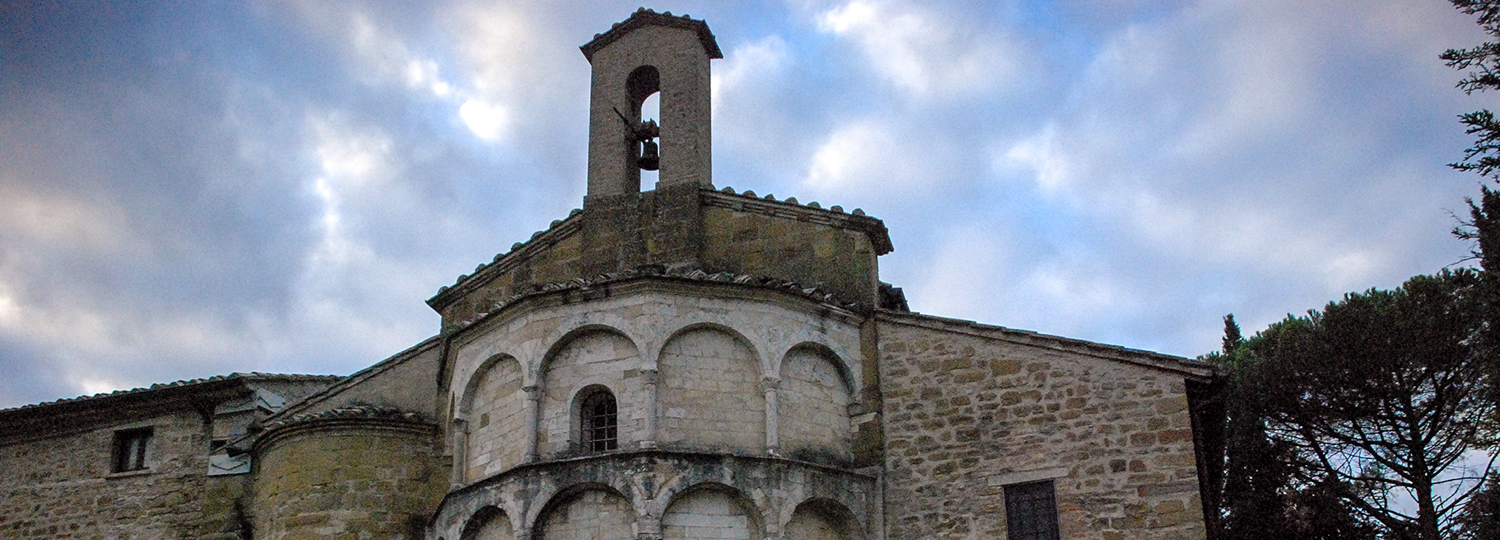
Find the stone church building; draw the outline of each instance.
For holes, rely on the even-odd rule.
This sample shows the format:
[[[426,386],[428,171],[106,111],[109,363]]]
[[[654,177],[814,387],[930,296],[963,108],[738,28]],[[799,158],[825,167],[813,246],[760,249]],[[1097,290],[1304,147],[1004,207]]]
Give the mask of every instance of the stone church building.
[[[1209,534],[1215,472],[1206,465],[1221,449],[1214,368],[1187,359],[910,312],[900,290],[880,281],[877,258],[894,251],[884,223],[861,212],[715,187],[711,167],[710,63],[723,54],[704,21],[642,9],[581,47],[592,68],[587,195],[579,209],[439,290],[428,303],[442,318],[439,334],[349,377],[237,374],[0,410],[0,538],[468,539],[1202,539]],[[659,92],[660,122],[641,122],[641,103]],[[660,171],[654,189],[642,191],[641,170]]]

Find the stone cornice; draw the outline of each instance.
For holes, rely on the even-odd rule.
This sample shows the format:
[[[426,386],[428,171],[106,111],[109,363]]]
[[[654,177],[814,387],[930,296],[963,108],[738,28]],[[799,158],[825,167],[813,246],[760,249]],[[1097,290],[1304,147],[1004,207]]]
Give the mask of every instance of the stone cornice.
[[[860,208],[847,215],[838,205],[823,210],[817,201],[802,205],[794,197],[779,201],[771,194],[759,198],[752,190],[737,194],[730,186],[717,191],[706,189],[702,191],[704,206],[721,208],[812,223],[865,233],[869,238],[878,256],[890,253],[894,249],[887,229],[881,220],[867,216]]]
[[[842,300],[816,286],[806,286],[787,280],[777,278],[722,272],[713,273],[697,268],[670,268],[659,265],[644,265],[639,267],[603,274],[588,278],[579,278],[567,281],[532,285],[523,291],[495,301],[470,319],[458,321],[443,331],[448,332],[458,332],[505,310],[511,306],[532,298],[548,295],[580,292],[586,297],[593,291],[602,291],[611,287],[642,280],[657,280],[677,282],[719,284],[737,287],[766,290],[805,298],[827,308],[852,315],[869,308],[859,303]]]
[[[614,24],[608,31],[595,35],[593,39],[579,48],[590,62],[596,52],[634,30],[647,25],[653,25],[693,30],[702,44],[706,55],[711,59],[722,59],[723,55],[713,34],[709,29],[705,21],[691,18],[686,14],[679,16],[673,16],[670,11],[661,13],[642,7],[625,20]]]
[[[367,405],[354,405],[311,414],[299,414],[283,420],[266,423],[266,430],[258,435],[253,445],[253,451],[257,456],[267,447],[279,441],[302,434],[357,430],[365,433],[383,430],[425,435],[435,435],[438,427],[418,413],[392,408]]]

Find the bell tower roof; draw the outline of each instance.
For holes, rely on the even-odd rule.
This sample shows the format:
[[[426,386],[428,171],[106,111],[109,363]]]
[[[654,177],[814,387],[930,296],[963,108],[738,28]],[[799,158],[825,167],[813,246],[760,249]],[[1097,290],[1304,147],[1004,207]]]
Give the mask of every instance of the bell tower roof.
[[[591,63],[595,53],[604,47],[635,30],[647,25],[654,25],[687,29],[695,32],[709,59],[723,59],[723,54],[705,21],[691,18],[687,15],[675,16],[669,12],[661,13],[642,7],[624,21],[614,24],[609,31],[594,35],[594,39],[579,48]]]

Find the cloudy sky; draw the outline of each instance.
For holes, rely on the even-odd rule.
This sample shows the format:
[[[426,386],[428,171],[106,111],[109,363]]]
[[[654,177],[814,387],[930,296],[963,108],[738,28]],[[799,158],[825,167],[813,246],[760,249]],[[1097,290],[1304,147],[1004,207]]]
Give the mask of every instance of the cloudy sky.
[[[1471,21],[1440,0],[1069,0],[1038,1],[791,0],[778,2],[676,2],[652,7],[707,19],[727,57],[714,63],[715,184],[865,210],[887,222],[897,251],[882,258],[882,278],[904,288],[916,311],[1192,357],[1216,349],[1224,313],[1235,313],[1249,333],[1355,290],[1389,286],[1461,261],[1469,247],[1447,234],[1480,179],[1446,169],[1467,144],[1457,114],[1497,104],[1495,95],[1464,96],[1436,55],[1486,38]],[[257,2],[0,2],[0,407],[235,371],[349,374],[437,332],[438,318],[424,303],[437,289],[582,204],[590,66],[577,47],[635,10],[635,1]]]

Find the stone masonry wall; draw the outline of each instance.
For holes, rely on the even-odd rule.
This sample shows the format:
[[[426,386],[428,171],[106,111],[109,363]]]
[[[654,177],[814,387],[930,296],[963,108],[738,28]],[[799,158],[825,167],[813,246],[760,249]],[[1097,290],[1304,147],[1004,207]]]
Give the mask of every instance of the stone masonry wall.
[[[887,470],[886,517],[889,538],[1005,537],[1004,484],[1053,478],[1063,539],[1201,539],[1205,536],[1184,378],[1181,374],[1076,352],[885,320],[879,327]]]
[[[765,398],[760,386],[762,378],[760,367],[753,351],[728,333],[715,329],[693,329],[676,336],[663,348],[659,364],[661,376],[660,403],[660,441],[663,447],[711,449],[728,453],[764,454],[767,440]]]
[[[580,391],[589,386],[600,385],[608,388],[617,401],[618,443],[621,448],[634,448],[642,438],[645,409],[637,374],[640,361],[636,346],[623,336],[605,331],[584,332],[562,347],[545,367],[538,439],[538,451],[546,456],[559,457],[583,452],[577,406]],[[522,439],[527,435],[522,428],[507,436]],[[524,419],[516,427],[525,428]]]
[[[525,395],[522,389],[520,366],[512,357],[502,357],[479,374],[474,397],[469,409],[472,421],[467,427],[465,460],[467,460],[465,478],[476,480],[481,479],[522,462],[525,451]]]
[[[853,460],[851,449],[851,430],[848,408],[852,401],[849,386],[833,361],[816,349],[805,347],[791,350],[783,361],[779,392],[779,409],[782,413],[778,424],[780,449],[783,455],[797,459],[832,465],[850,465]]]
[[[152,417],[122,418],[122,422],[88,430],[0,446],[0,538],[119,538],[166,539],[179,538],[236,539],[240,521],[235,501],[244,494],[243,477],[207,477],[208,427],[196,411],[175,411]],[[110,473],[113,438],[118,429],[152,428],[153,434],[147,449],[147,470],[121,473]]]
[[[715,207],[704,208],[704,266],[716,270],[777,277],[794,281],[807,286],[819,286],[847,302],[871,302],[875,296],[876,280],[876,256],[868,236],[863,232],[804,222],[794,219]]]
[[[446,488],[448,473],[432,455],[435,428],[429,424],[337,419],[317,420],[288,428],[257,443],[253,512],[254,536],[257,540],[276,540],[293,538],[386,539],[423,539],[425,522]]]

